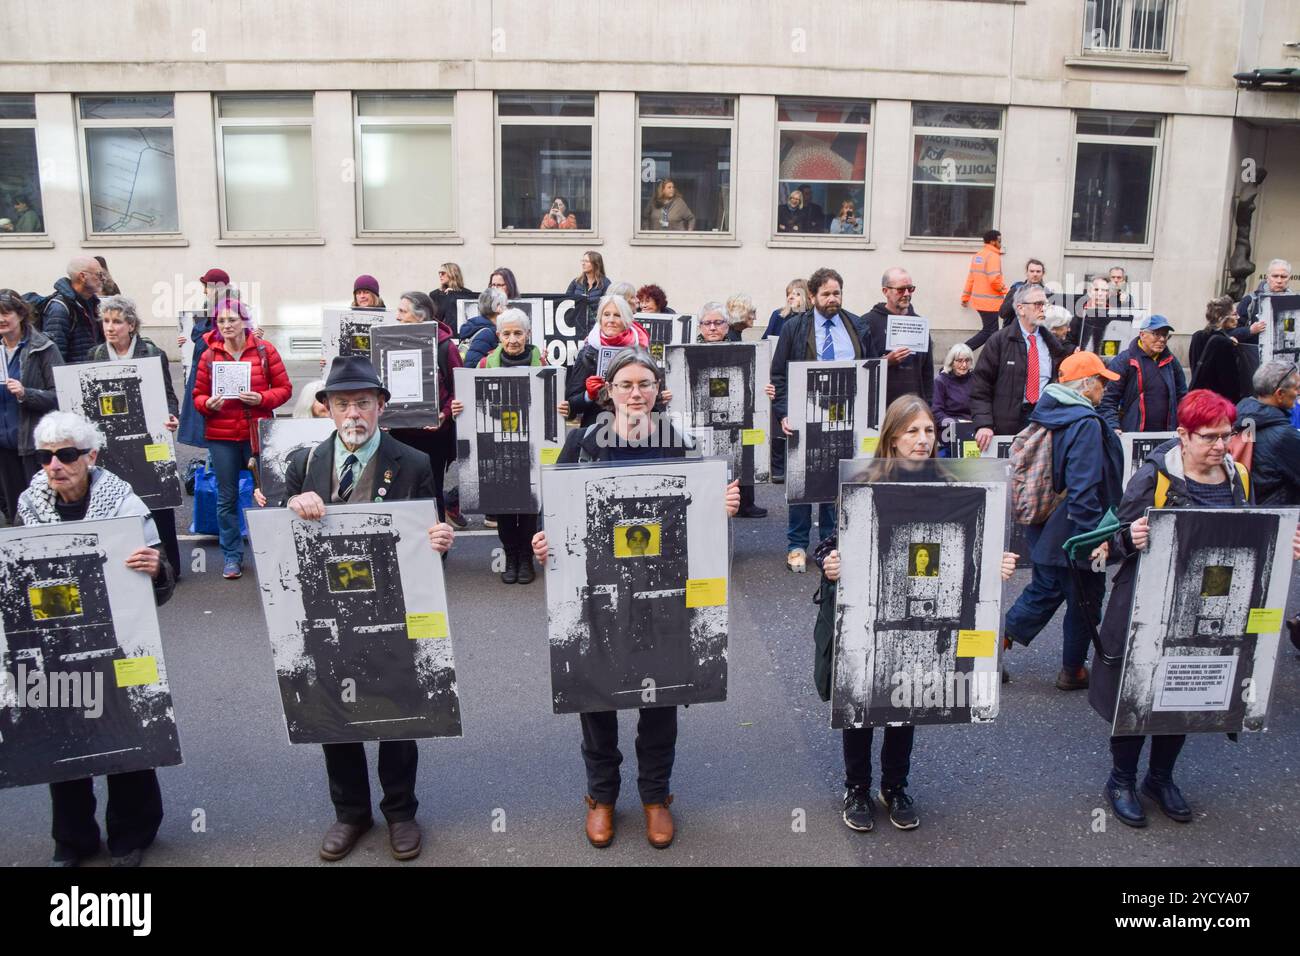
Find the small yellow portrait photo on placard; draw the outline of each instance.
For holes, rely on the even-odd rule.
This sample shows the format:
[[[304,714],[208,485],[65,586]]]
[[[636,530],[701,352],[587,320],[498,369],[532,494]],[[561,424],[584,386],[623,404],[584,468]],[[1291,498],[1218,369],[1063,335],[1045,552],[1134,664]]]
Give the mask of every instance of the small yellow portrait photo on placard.
[[[658,523],[646,523],[631,522],[614,527],[614,552],[616,558],[656,557],[660,555],[660,540],[661,528]]]
[[[913,577],[932,577],[938,575],[940,548],[939,543],[914,543],[909,546],[908,576]]]
[[[126,397],[124,393],[104,393],[99,396],[100,416],[113,416],[126,414],[128,410]]]
[[[72,582],[60,582],[28,587],[28,596],[33,619],[39,621],[83,615],[83,610],[78,586]]]
[[[369,591],[374,589],[373,575],[371,563],[365,559],[348,559],[327,561],[326,568],[329,587],[332,592],[359,591]]]

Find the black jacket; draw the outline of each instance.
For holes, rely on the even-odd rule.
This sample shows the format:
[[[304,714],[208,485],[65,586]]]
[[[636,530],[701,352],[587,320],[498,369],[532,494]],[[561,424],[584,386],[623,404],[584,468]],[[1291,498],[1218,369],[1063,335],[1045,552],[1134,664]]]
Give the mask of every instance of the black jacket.
[[[970,403],[973,421],[977,428],[991,428],[995,434],[1015,434],[1021,430],[1020,422],[1027,375],[1027,352],[1019,321],[993,334],[982,347],[974,368]],[[1049,381],[1055,381],[1060,363],[1066,355],[1066,347],[1051,333],[1040,328],[1039,333],[1046,343],[1052,367]]]
[[[773,353],[770,380],[776,392],[772,407],[774,422],[779,426],[781,419],[787,416],[787,392],[788,366],[791,361],[817,361],[813,323],[814,311],[809,311],[788,317],[783,326]],[[881,343],[874,338],[867,323],[851,313],[841,310],[841,314],[854,342],[856,358],[877,358],[883,354]]]
[[[1153,450],[1129,482],[1117,510],[1118,521],[1128,524],[1145,514],[1148,508],[1154,507],[1158,471],[1164,473],[1170,481],[1165,504],[1167,508],[1194,506],[1186,496],[1186,484],[1182,469],[1181,442],[1176,437]],[[1113,579],[1110,596],[1099,632],[1103,652],[1109,657],[1122,660],[1128,638],[1139,552],[1133,548],[1130,533],[1126,530],[1110,539],[1110,556],[1123,562]],[[1113,722],[1123,664],[1108,664],[1096,655],[1090,679],[1088,700],[1091,706],[1109,724]],[[1231,483],[1235,508],[1253,503],[1253,482],[1248,496],[1241,486],[1235,468],[1224,459]]]
[[[73,364],[87,361],[94,346],[104,340],[98,314],[99,300],[95,295],[86,300],[79,297],[66,276],[55,281],[54,287],[55,295],[46,304],[40,329],[54,344],[66,363]]]
[[[1251,393],[1252,362],[1242,353],[1247,346],[1242,346],[1225,331],[1216,330],[1205,338],[1198,353],[1198,361],[1192,374],[1190,389],[1209,389],[1235,403]]]
[[[1253,496],[1260,506],[1281,507],[1300,504],[1300,431],[1292,425],[1289,415],[1276,407],[1264,404],[1252,396],[1241,400],[1237,409],[1236,428],[1242,428],[1253,422],[1255,438],[1250,469]]]
[[[1111,427],[1126,431],[1173,431],[1177,426],[1177,406],[1188,391],[1182,367],[1177,357],[1167,350],[1156,360],[1140,349],[1139,341],[1135,338],[1128,347],[1108,363],[1109,370],[1120,375],[1120,380],[1107,382],[1100,408],[1103,417]],[[1147,397],[1157,388],[1163,388],[1167,399],[1164,419],[1157,420],[1155,408],[1148,409]]]
[[[598,422],[591,425],[570,430],[557,460],[557,464],[571,464],[583,462],[607,462],[611,460],[611,453],[614,446],[608,441],[601,440],[603,430]],[[666,446],[660,449],[661,453],[658,457],[662,459],[684,459],[692,444],[670,424],[669,429],[670,437]]]
[[[168,357],[149,339],[137,334],[135,340],[131,358],[138,359],[157,356],[161,361],[165,395],[169,414],[179,416],[179,403],[173,385]],[[89,362],[102,362],[114,360],[109,354],[107,343],[101,343],[92,350],[88,358]]]
[[[375,501],[386,501],[435,498],[433,472],[428,456],[382,432],[380,442],[372,460],[375,465]],[[331,434],[327,439],[314,448],[300,448],[290,455],[286,474],[285,501],[300,493],[314,490],[329,505],[334,468],[334,447],[335,435]],[[307,464],[310,455],[311,459],[309,470]],[[386,489],[382,496],[377,492]]]
[[[20,380],[25,390],[24,400],[17,403],[19,410],[17,454],[22,455],[33,455],[35,451],[33,434],[36,425],[45,414],[57,408],[57,397],[52,367],[64,364],[59,351],[47,337],[33,328],[28,331],[26,344],[19,353]]]
[[[902,395],[913,394],[921,396],[927,404],[932,404],[934,387],[933,339],[930,338],[927,351],[923,354],[914,352],[897,365],[890,366],[886,375],[887,395],[886,406]],[[875,342],[879,343],[883,349],[887,339],[887,324],[890,314],[885,307],[885,302],[879,302],[864,316]],[[910,306],[906,315],[915,316],[915,312]]]

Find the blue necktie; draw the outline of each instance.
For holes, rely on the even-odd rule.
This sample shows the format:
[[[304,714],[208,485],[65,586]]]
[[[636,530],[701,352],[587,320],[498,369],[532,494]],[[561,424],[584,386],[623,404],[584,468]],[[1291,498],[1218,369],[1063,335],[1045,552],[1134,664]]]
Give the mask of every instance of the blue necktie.
[[[348,500],[353,489],[355,478],[354,472],[358,459],[356,455],[350,454],[345,458],[343,472],[339,481],[338,492],[339,497],[344,503]]]
[[[825,336],[820,355],[821,360],[826,361],[833,361],[835,357],[834,347],[831,333],[832,327],[832,320],[826,319],[824,326]]]

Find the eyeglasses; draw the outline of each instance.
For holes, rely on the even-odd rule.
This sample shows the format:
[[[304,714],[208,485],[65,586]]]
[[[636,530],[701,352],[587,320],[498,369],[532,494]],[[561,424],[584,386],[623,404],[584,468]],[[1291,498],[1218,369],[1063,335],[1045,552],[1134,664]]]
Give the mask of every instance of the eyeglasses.
[[[333,411],[341,413],[346,412],[349,408],[354,407],[363,414],[368,412],[375,407],[376,402],[372,399],[367,398],[353,401],[347,401],[332,399],[330,404]]]
[[[705,321],[701,321],[699,324],[701,328],[709,328],[726,326],[728,323],[722,320],[709,320]]]
[[[630,394],[633,390],[637,390],[643,393],[657,391],[659,387],[657,381],[643,381],[639,382],[629,382],[611,383],[610,388],[622,395]]]
[[[1207,445],[1212,446],[1221,442],[1225,444],[1231,439],[1231,432],[1225,433],[1211,433],[1193,432],[1195,436]]]
[[[76,461],[81,457],[89,453],[92,449],[83,449],[69,446],[54,450],[42,448],[36,450],[35,454],[38,462],[42,466],[48,466],[56,456],[61,463],[68,465]]]
[[[915,284],[895,287],[887,286],[883,287],[888,290],[910,293],[914,293],[916,290]]]
[[[1038,308],[1045,308],[1048,304],[1047,300],[1033,300],[1031,301],[1027,300],[1021,304],[1028,306]]]

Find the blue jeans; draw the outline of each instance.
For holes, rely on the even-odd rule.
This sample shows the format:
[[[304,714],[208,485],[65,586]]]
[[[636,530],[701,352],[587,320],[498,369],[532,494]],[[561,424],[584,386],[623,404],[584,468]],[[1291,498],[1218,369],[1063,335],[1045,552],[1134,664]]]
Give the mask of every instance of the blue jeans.
[[[243,552],[243,542],[240,526],[238,491],[240,472],[247,469],[247,464],[253,453],[249,441],[230,441],[208,440],[208,452],[217,480],[217,516],[220,546],[225,560],[242,562]]]
[[[1085,663],[1092,632],[1100,623],[1106,580],[1105,574],[1086,569],[1079,570],[1089,611],[1085,611],[1069,567],[1037,564],[1033,565],[1031,582],[1006,614],[1004,627],[1006,637],[1027,647],[1052,618],[1062,602],[1066,603],[1063,631],[1064,638],[1062,656],[1063,668],[1076,670]],[[1091,617],[1092,629],[1088,624]]]
[[[798,548],[808,549],[812,524],[812,504],[794,504],[788,506],[788,523],[787,536],[789,549]],[[819,540],[824,540],[834,534],[837,520],[835,504],[822,502],[818,507]]]

